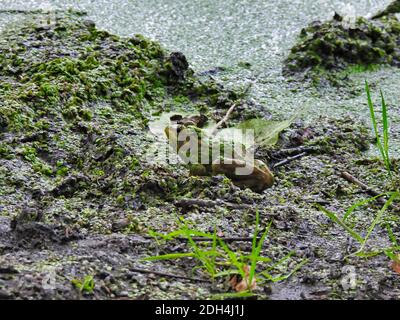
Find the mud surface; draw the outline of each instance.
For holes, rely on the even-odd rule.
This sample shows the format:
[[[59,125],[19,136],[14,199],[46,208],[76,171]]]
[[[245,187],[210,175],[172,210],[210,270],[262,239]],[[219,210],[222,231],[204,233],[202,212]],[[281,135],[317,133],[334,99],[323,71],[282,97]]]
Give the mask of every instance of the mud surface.
[[[229,291],[223,279],[212,283],[192,259],[144,263],[143,258],[159,254],[187,252],[188,244],[179,240],[157,242],[148,236],[149,231],[165,233],[177,230],[180,215],[194,228],[207,232],[217,231],[222,237],[252,237],[257,211],[263,226],[272,220],[272,228],[263,250],[264,255],[277,262],[293,250],[289,261],[273,272],[285,274],[300,262],[307,262],[288,279],[276,283],[264,282],[254,291],[259,299],[398,299],[400,277],[389,268],[389,260],[383,253],[362,259],[353,255],[360,247],[342,228],[327,218],[318,205],[342,215],[353,204],[369,197],[356,186],[338,177],[342,171],[349,171],[372,188],[383,191],[393,190],[400,180],[396,172],[390,181],[382,163],[365,152],[373,141],[365,125],[347,117],[320,117],[312,125],[298,121],[283,133],[278,144],[269,150],[257,149],[257,157],[271,166],[290,156],[285,150],[292,148],[309,148],[306,156],[273,170],[277,181],[273,187],[261,193],[236,187],[224,176],[206,177],[190,176],[186,166],[156,163],[153,151],[163,143],[148,128],[148,119],[169,111],[200,112],[215,120],[220,120],[234,100],[244,97],[239,88],[231,92],[216,82],[194,76],[182,54],[167,52],[157,43],[140,36],[122,38],[97,29],[91,20],[71,14],[59,14],[53,24],[42,23],[40,14],[27,19],[25,25],[5,31],[1,36],[0,173],[0,298],[103,299],[203,299]],[[391,224],[394,237],[399,237],[397,209],[390,208],[373,232],[365,250],[378,250],[391,245],[386,226]],[[354,229],[364,235],[382,204],[373,202],[354,213],[351,219]],[[233,120],[268,116],[268,111],[251,101],[242,103],[232,116]],[[81,292],[70,281],[92,275],[95,285],[93,292]],[[249,251],[252,243],[237,241],[229,244],[232,250]],[[349,269],[354,271],[356,282],[350,289],[342,285]],[[186,199],[208,201],[208,206],[193,205]],[[186,280],[164,275],[160,273],[191,278]],[[393,166],[398,172],[398,163],[394,159]],[[155,271],[153,275],[137,269]]]

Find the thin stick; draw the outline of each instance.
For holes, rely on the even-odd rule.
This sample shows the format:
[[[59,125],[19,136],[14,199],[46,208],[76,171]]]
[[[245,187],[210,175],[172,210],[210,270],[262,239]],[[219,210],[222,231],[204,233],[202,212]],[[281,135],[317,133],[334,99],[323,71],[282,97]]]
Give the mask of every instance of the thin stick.
[[[357,185],[364,191],[369,195],[375,197],[382,194],[382,193],[375,190],[371,188],[367,185],[356,178],[349,173],[345,171],[343,173],[342,171],[340,176],[350,183],[353,183]],[[383,196],[376,199],[379,203],[384,204],[386,203],[386,200],[383,198],[386,196],[382,195]]]
[[[172,274],[150,270],[138,268],[130,268],[129,270],[133,272],[141,273],[158,275],[158,276],[174,278],[179,279],[188,280],[198,282],[202,282],[211,283],[211,281],[209,280],[197,278],[188,277],[179,275]]]
[[[359,180],[355,177],[349,173],[345,171],[344,171],[339,175],[347,181],[351,183],[353,183],[357,185],[367,193],[372,196],[377,196],[383,193],[381,193],[371,188],[367,185]]]
[[[303,152],[310,153],[318,151],[318,148],[314,147],[298,146],[300,147],[289,148],[285,149],[281,149],[276,152],[275,151],[272,155],[273,158],[280,158],[299,154]]]
[[[211,136],[215,134],[219,127],[223,125],[229,118],[230,114],[232,113],[234,109],[237,105],[236,103],[229,108],[226,114],[214,127],[211,131],[210,134]]]
[[[308,152],[303,152],[301,153],[291,157],[289,157],[277,163],[272,167],[275,168],[282,166],[286,164],[302,157],[306,155],[307,153]]]

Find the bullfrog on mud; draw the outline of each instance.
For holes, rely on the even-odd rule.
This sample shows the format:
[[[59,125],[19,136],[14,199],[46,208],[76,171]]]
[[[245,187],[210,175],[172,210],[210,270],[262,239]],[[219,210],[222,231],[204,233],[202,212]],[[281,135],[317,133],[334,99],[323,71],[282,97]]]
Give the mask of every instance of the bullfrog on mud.
[[[223,174],[230,178],[234,184],[240,187],[247,187],[255,191],[259,192],[272,186],[274,182],[274,178],[272,173],[264,162],[254,159],[248,159],[243,155],[244,146],[240,144],[233,146],[229,144],[217,142],[218,145],[216,149],[213,141],[194,123],[190,121],[183,121],[176,124],[171,124],[165,128],[165,132],[172,147],[188,166],[191,175],[202,176],[210,176]],[[193,152],[197,152],[197,156],[193,158]],[[230,158],[222,155],[232,155]],[[218,155],[215,153],[219,149]],[[225,148],[233,148],[228,150]]]

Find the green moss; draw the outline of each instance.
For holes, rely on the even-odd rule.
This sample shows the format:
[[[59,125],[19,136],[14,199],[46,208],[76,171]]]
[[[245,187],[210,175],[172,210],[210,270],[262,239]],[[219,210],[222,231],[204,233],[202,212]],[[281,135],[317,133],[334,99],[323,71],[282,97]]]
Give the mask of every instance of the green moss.
[[[53,172],[52,168],[37,157],[37,153],[36,148],[28,146],[24,146],[26,147],[23,147],[21,153],[25,160],[26,160],[31,163],[32,167],[33,170],[44,175],[45,175],[49,176],[53,174]]]
[[[140,166],[140,163],[138,159],[134,157],[131,157],[130,162],[130,167],[129,165],[130,170],[134,171],[134,170]]]
[[[64,176],[68,175],[69,171],[69,170],[68,166],[66,166],[63,160],[58,160],[56,166],[56,175],[59,176]]]
[[[142,232],[143,227],[141,225],[139,221],[135,219],[131,216],[128,216],[129,224],[125,229],[123,232],[127,234],[134,233],[138,233]]]
[[[342,71],[353,66],[357,66],[359,72],[370,70],[378,65],[387,64],[399,65],[400,60],[400,56],[394,53],[397,44],[400,40],[399,27],[399,22],[395,16],[390,16],[379,21],[375,20],[369,20],[361,17],[357,19],[355,26],[342,21],[343,19],[336,15],[334,19],[323,23],[317,22],[311,23],[307,28],[303,29],[299,37],[299,42],[292,48],[290,53],[285,62],[284,73],[288,75],[299,73],[314,74],[310,76],[315,78],[325,74],[320,70],[325,70],[329,72]]]
[[[0,159],[12,159],[14,157],[12,151],[11,147],[4,143],[0,143]]]
[[[125,203],[125,199],[124,195],[121,194],[116,198],[116,202],[121,206],[123,206]]]
[[[92,170],[92,172],[91,172],[93,176],[97,177],[101,177],[104,176],[105,172],[103,170],[99,169],[95,168],[97,169]]]
[[[363,65],[359,65],[355,64],[356,65],[349,65],[348,68],[342,73],[350,74],[354,74],[374,71],[378,70],[380,66],[376,64]]]
[[[168,53],[157,43],[140,36],[121,38],[96,29],[92,24],[86,24],[79,18],[61,15],[56,24],[44,29],[28,23],[0,35],[0,73],[2,77],[0,89],[0,157],[3,162],[15,157],[6,167],[16,168],[14,161],[24,169],[24,178],[9,178],[1,173],[2,191],[13,194],[11,208],[17,207],[23,198],[32,197],[32,188],[46,192],[37,202],[46,212],[44,222],[76,228],[83,232],[111,233],[111,217],[115,212],[115,205],[127,209],[156,207],[167,200],[171,203],[180,196],[190,194],[194,196],[205,193],[211,184],[210,180],[193,180],[186,169],[166,166],[161,168],[149,164],[144,156],[154,139],[148,132],[147,123],[152,115],[169,109],[175,111],[195,112],[199,110],[210,116],[217,105],[222,108],[229,107],[240,94],[226,90],[214,81],[199,81],[185,64],[178,64],[185,60],[182,54]],[[125,232],[134,232],[139,229],[137,221],[133,220]]]

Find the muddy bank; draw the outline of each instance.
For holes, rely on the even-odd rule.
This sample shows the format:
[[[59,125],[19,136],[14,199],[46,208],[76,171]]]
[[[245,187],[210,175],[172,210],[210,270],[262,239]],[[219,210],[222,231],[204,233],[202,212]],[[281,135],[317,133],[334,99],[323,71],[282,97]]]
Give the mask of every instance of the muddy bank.
[[[272,220],[272,227],[262,254],[276,261],[293,252],[286,264],[273,272],[285,274],[301,261],[308,262],[287,280],[274,284],[267,281],[259,285],[255,292],[260,299],[399,298],[399,277],[388,266],[389,260],[384,254],[365,259],[347,256],[358,249],[347,233],[328,219],[315,205],[321,204],[339,214],[356,201],[367,198],[357,187],[338,178],[338,172],[348,170],[374,188],[384,190],[391,188],[380,160],[367,158],[364,153],[372,141],[364,124],[348,119],[321,118],[311,126],[298,121],[285,131],[275,148],[257,150],[257,157],[272,166],[289,156],[283,150],[302,147],[311,149],[302,159],[273,170],[277,181],[273,187],[261,193],[236,187],[225,176],[203,177],[190,176],[186,166],[154,163],[149,160],[149,151],[160,142],[149,131],[148,122],[151,117],[170,111],[200,112],[215,120],[220,120],[231,104],[243,95],[239,90],[230,92],[214,81],[195,78],[182,54],[167,52],[157,43],[141,37],[121,38],[97,29],[93,22],[69,14],[58,16],[52,25],[43,25],[33,18],[19,29],[11,30],[1,35],[0,176],[0,249],[2,265],[0,272],[0,297],[5,298],[66,298],[199,299],[230,291],[223,279],[210,284],[206,274],[197,268],[193,259],[144,263],[143,258],[164,253],[188,252],[187,244],[179,240],[157,242],[147,236],[149,231],[164,233],[178,229],[178,216],[183,216],[190,225],[201,231],[212,232],[214,228],[223,237],[251,237],[254,231],[255,213],[259,212],[262,226]],[[269,113],[256,104],[243,102],[236,110],[231,119],[247,119],[255,116],[267,117]],[[353,216],[355,228],[362,233],[372,221],[379,204],[373,203]],[[384,228],[378,227],[373,234],[368,249],[387,247],[390,241]],[[355,267],[357,286],[348,291],[340,282],[347,273],[345,266]],[[81,292],[70,280],[92,276],[95,286],[92,292]],[[394,224],[394,234],[398,237],[397,215],[389,210],[381,225]],[[232,250],[249,251],[251,244],[247,241],[230,243]],[[186,280],[173,277],[138,272],[142,269],[190,278]],[[208,206],[196,206],[196,201],[208,201]]]

